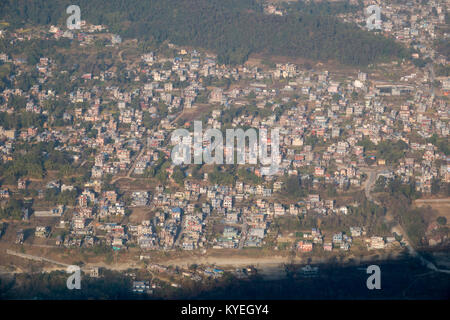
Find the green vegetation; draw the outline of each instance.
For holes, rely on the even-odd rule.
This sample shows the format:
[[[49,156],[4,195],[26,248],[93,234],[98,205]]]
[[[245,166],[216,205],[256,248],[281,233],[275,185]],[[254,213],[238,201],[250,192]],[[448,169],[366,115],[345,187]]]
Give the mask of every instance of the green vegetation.
[[[365,226],[368,235],[388,235],[389,231],[384,221],[386,210],[382,207],[368,200],[363,192],[357,192],[352,197],[358,205],[352,206],[354,205],[348,206],[349,211],[348,215],[342,216],[335,215],[322,219],[320,227],[324,230],[333,231],[340,230],[348,232],[350,227],[356,225]]]
[[[76,205],[76,199],[78,194],[76,190],[60,192],[53,188],[49,189],[47,189],[45,193],[45,200],[54,203],[60,204],[69,205],[73,206]]]
[[[388,180],[386,189],[387,193],[382,199],[384,207],[386,207],[397,222],[403,227],[414,245],[418,245],[422,244],[422,239],[424,238],[428,223],[425,217],[431,217],[433,213],[431,208],[412,208],[412,201],[420,196],[415,190],[415,186],[413,181],[409,184],[402,184],[399,178]]]
[[[38,127],[42,127],[45,119],[42,115],[37,114],[29,112],[25,112],[15,113],[9,114],[5,112],[0,112],[0,125],[5,129],[13,129],[20,130],[21,128]]]
[[[215,166],[213,171],[209,173],[208,174],[208,178],[210,182],[214,184],[225,185],[233,185],[235,181],[235,176],[233,172],[229,172],[234,170],[234,166],[228,166],[230,167],[230,171],[221,170],[216,166]]]
[[[388,164],[392,164],[397,162],[398,160],[404,156],[405,150],[407,150],[408,146],[407,145],[404,141],[400,140],[399,140],[395,142],[387,140],[380,142],[377,146],[377,157],[383,159],[385,159]]]
[[[19,220],[22,216],[22,212],[23,204],[22,200],[10,199],[6,205],[6,206],[0,208],[0,218],[5,219],[12,219]]]
[[[185,178],[185,174],[182,169],[178,166],[177,165],[174,169],[172,176],[172,177],[177,184],[182,185]]]
[[[62,39],[61,41],[52,39],[46,40],[37,39],[33,39],[29,41],[20,41],[12,43],[6,39],[0,39],[0,52],[3,52],[9,55],[18,55],[26,57],[26,62],[30,65],[35,65],[39,62],[39,58],[50,53],[54,53],[55,48],[68,48],[70,43],[69,39]],[[6,12],[2,9],[11,10],[3,7],[6,3],[2,2],[0,5],[0,14],[2,18],[9,19],[6,15],[10,14],[17,16],[10,11]],[[11,5],[19,5],[18,3],[14,3]],[[33,23],[33,21],[26,21],[29,23]],[[37,71],[33,71],[34,74],[37,74]],[[66,11],[64,9],[61,13]]]
[[[351,8],[306,6],[292,7],[289,15],[277,16],[264,14],[261,4],[255,0],[157,0],[149,1],[127,0],[80,0],[77,4],[81,7],[82,18],[92,23],[108,25],[111,31],[120,34],[126,38],[139,38],[149,43],[159,44],[166,40],[179,44],[206,48],[217,52],[219,62],[234,64],[244,62],[252,52],[263,52],[268,54],[310,58],[322,60],[332,59],[345,64],[364,65],[382,60],[390,60],[396,57],[406,57],[406,50],[391,39],[362,30],[353,25],[341,22],[333,16],[337,12]],[[65,13],[66,7],[71,4],[68,0],[47,1],[41,0],[36,1],[26,0],[15,1],[10,0],[0,3],[0,18],[9,21],[12,27],[22,26],[26,23],[43,24],[64,24],[67,17]]]
[[[289,198],[294,199],[302,198],[308,195],[306,191],[302,186],[302,184],[298,176],[288,176],[282,188],[281,193]]]
[[[263,179],[252,172],[245,168],[239,168],[238,171],[238,178],[242,181],[243,181],[254,184],[261,184],[263,181]]]
[[[450,145],[448,137],[439,137],[435,134],[433,134],[433,136],[426,141],[429,143],[431,143],[437,147],[439,152],[443,152],[446,156],[450,155]]]
[[[440,64],[439,65],[435,65],[435,72],[437,77],[443,76],[447,77],[450,76],[450,65],[446,65]]]
[[[386,191],[391,195],[395,197],[398,196],[403,196],[407,198],[409,202],[419,197],[419,195],[416,190],[414,181],[408,184],[403,184],[400,179],[401,178],[396,178],[394,179],[390,179],[387,184],[387,189]]]
[[[166,170],[170,165],[170,162],[166,160],[166,159],[162,153],[159,153],[159,157],[155,164],[154,164],[146,169],[144,173],[144,177],[149,178],[155,178],[159,181],[163,183],[166,181],[168,176]]]
[[[437,40],[435,44],[435,45],[437,52],[443,55],[448,59],[450,59],[450,42],[447,40],[441,39],[443,40]]]
[[[5,287],[5,283],[1,283],[0,298],[5,299],[56,299],[85,299],[129,299],[138,297],[131,292],[132,283],[130,278],[119,273],[107,270],[102,270],[102,277],[98,279],[93,279],[87,276],[83,277],[82,284],[82,290],[67,290],[66,282],[67,280],[67,273],[63,271],[54,271],[50,273],[31,272],[18,275],[9,285]]]
[[[431,209],[427,208],[420,208],[416,209],[409,209],[399,212],[400,223],[404,226],[409,237],[412,242],[416,245],[421,244],[422,239],[424,236],[426,231],[427,225],[426,221],[423,217],[429,214]]]
[[[71,156],[66,152],[55,150],[56,145],[53,141],[48,143],[39,143],[35,145],[17,145],[13,155],[13,161],[6,162],[5,164],[0,167],[0,175],[6,183],[12,184],[17,182],[18,179],[22,177],[27,177],[40,179],[44,177],[49,170],[57,170],[61,176],[69,176],[79,172],[79,170],[72,165],[73,160]]]
[[[385,159],[387,164],[395,164],[398,160],[402,158],[408,148],[408,145],[404,141],[400,140],[397,141],[387,140],[381,142],[376,145],[369,139],[366,138],[358,142],[358,145],[363,146],[366,152],[371,152],[375,154],[378,159]]]
[[[13,69],[11,64],[3,64],[1,61],[0,63],[0,90],[3,90],[10,85],[8,78],[13,74]]]

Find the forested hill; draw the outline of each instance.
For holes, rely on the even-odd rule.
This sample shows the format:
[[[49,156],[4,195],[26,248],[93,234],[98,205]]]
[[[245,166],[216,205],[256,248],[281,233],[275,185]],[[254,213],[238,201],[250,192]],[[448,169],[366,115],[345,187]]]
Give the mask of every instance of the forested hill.
[[[366,65],[370,63],[405,56],[406,50],[392,40],[361,30],[355,26],[340,22],[330,14],[324,13],[317,14],[312,10],[303,10],[298,13],[284,16],[265,15],[258,1],[251,0],[79,0],[75,3],[81,7],[81,18],[91,23],[107,25],[111,30],[126,38],[136,38],[156,43],[168,40],[176,44],[202,47],[215,51],[219,57],[219,63],[243,63],[250,53],[262,52],[268,54],[324,60],[332,59],[349,65]],[[65,11],[66,7],[75,1],[69,0],[1,0],[0,5],[0,19],[8,22],[15,27],[28,23],[41,24],[64,24],[68,16]]]

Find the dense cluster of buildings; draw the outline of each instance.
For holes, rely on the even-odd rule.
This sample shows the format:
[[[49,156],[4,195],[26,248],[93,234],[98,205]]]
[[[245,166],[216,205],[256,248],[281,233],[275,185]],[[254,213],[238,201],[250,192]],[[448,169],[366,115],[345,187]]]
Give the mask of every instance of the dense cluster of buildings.
[[[68,182],[50,181],[41,189],[55,189],[58,193],[76,191],[76,205],[68,212],[61,208],[34,211],[35,216],[60,216],[61,223],[55,227],[70,230],[64,237],[59,237],[56,242],[62,246],[90,246],[105,244],[118,250],[132,246],[147,250],[262,247],[274,220],[286,216],[304,216],[323,217],[349,214],[349,205],[336,205],[337,196],[319,197],[320,184],[330,185],[338,191],[362,188],[366,178],[365,169],[378,166],[384,168],[384,176],[390,179],[397,177],[404,183],[414,182],[418,192],[431,193],[433,182],[450,183],[448,155],[430,141],[430,137],[447,138],[449,133],[448,79],[442,79],[438,88],[434,87],[435,74],[432,69],[388,63],[380,68],[405,68],[410,72],[399,80],[381,80],[367,72],[341,74],[322,69],[306,69],[291,63],[280,63],[270,67],[218,65],[214,55],[169,45],[173,56],[150,52],[144,54],[135,61],[125,61],[125,67],[119,72],[115,66],[103,71],[71,76],[81,84],[71,92],[57,93],[46,86],[58,74],[67,74],[51,58],[41,57],[36,65],[38,77],[28,91],[15,87],[0,91],[0,112],[11,114],[18,112],[7,102],[15,96],[25,99],[24,112],[41,115],[50,120],[53,116],[48,101],[67,100],[75,107],[64,111],[62,125],[50,126],[48,120],[42,127],[0,128],[0,153],[3,164],[13,161],[15,145],[25,143],[54,142],[59,151],[69,153],[73,159],[73,166],[89,166],[89,179],[81,185]],[[174,188],[173,176],[177,167],[170,162],[170,135],[175,128],[191,126],[182,114],[201,110],[208,105],[204,115],[206,128],[280,128],[280,151],[282,158],[279,171],[273,176],[263,176],[258,167],[246,166],[247,172],[259,178],[258,183],[239,180],[233,185],[210,183],[206,172],[200,179],[194,179],[188,167],[183,168],[184,183]],[[437,63],[448,64],[446,58],[433,51],[428,40],[436,37],[435,28],[443,23],[444,7],[430,3],[419,7],[419,13],[407,15],[413,8],[409,4],[390,5],[382,8],[387,21],[383,22],[383,32],[393,35],[400,41],[416,43],[420,58],[430,58]],[[369,249],[383,249],[393,238],[374,234],[365,235],[364,225],[352,227],[348,234],[337,231],[326,239],[317,228],[296,243],[298,252],[311,252],[314,246],[320,246],[326,251],[351,249],[352,238],[365,236]],[[65,31],[53,26],[38,37],[58,39],[67,38],[86,46],[90,46],[98,34],[106,33],[106,27],[83,24],[81,31]],[[309,195],[294,202],[278,199],[286,177],[296,177],[313,190]],[[385,141],[392,142],[402,141],[407,147],[405,156],[394,160],[367,150],[365,142],[376,146]],[[134,187],[134,182],[153,177],[152,169],[169,177],[165,184],[147,188]],[[12,191],[29,189],[25,176],[14,186],[1,186],[0,197],[8,200]],[[135,211],[145,209],[149,216],[139,222],[121,223],[121,218]],[[2,63],[11,63],[21,72],[26,72],[23,60],[0,53]],[[128,190],[122,187],[110,188],[108,183],[130,178]],[[37,226],[36,236],[46,238],[52,230],[46,226]],[[30,39],[17,33],[3,33],[13,41],[26,41]],[[110,46],[120,46],[122,40],[113,34]],[[130,85],[117,86],[117,78],[124,76]],[[283,14],[272,5],[266,9],[269,14]],[[136,291],[148,290],[148,284],[136,284]],[[230,121],[226,115],[244,106],[243,112],[234,113]],[[93,160],[86,156],[86,150],[94,150]],[[353,21],[359,22],[357,16],[345,16]],[[429,12],[434,7],[437,13],[436,17]]]

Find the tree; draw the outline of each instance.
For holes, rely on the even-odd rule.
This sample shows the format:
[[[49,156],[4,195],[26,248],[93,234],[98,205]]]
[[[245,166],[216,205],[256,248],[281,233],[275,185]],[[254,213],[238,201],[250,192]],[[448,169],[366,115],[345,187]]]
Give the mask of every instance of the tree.
[[[182,185],[185,177],[185,174],[179,166],[176,166],[174,169],[172,176],[173,179],[177,184]]]
[[[431,189],[431,193],[434,194],[434,195],[439,193],[440,191],[440,180],[435,178],[432,179]]]
[[[377,180],[375,184],[374,191],[377,192],[384,192],[386,185],[386,177],[382,176],[380,176]]]
[[[305,197],[307,194],[305,190],[302,186],[301,182],[298,176],[289,176],[284,184],[282,189],[282,193],[287,195],[290,198],[296,198],[294,199]]]
[[[333,184],[327,184],[326,190],[327,192],[327,196],[330,197],[335,197],[337,195],[337,191],[335,185]]]
[[[241,64],[247,60],[250,54],[265,52],[269,54],[325,60],[333,60],[352,65],[363,65],[388,59],[409,57],[407,49],[393,40],[380,35],[373,34],[354,25],[340,21],[336,16],[335,9],[325,9],[326,5],[317,10],[318,4],[292,5],[287,15],[283,16],[265,15],[260,1],[248,0],[157,0],[149,1],[129,0],[125,2],[121,0],[81,0],[77,3],[83,8],[85,20],[91,23],[108,25],[111,32],[118,33],[125,38],[137,38],[145,42],[141,49],[154,47],[167,41],[180,45],[196,46],[205,48],[216,52],[220,64]],[[65,0],[56,0],[49,2],[44,0],[26,1],[2,0],[0,4],[0,19],[9,21],[14,28],[27,24],[60,24],[62,16],[57,12],[63,12],[67,4]],[[43,41],[24,48],[30,64],[35,65],[48,46]],[[439,48],[446,52],[447,46],[439,44]],[[97,8],[102,8],[100,15]],[[347,6],[344,11],[353,6]]]

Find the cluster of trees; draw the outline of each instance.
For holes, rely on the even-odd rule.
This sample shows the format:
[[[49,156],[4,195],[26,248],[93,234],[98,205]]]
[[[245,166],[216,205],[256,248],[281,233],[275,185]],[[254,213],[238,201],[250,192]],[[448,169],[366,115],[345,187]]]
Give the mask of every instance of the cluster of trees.
[[[304,186],[302,186],[302,182],[298,176],[289,176],[284,183],[281,191],[282,194],[287,196],[288,198],[295,199],[306,197],[308,193]]]
[[[450,58],[450,45],[449,41],[443,40],[437,40],[435,44],[437,52],[443,55],[448,59]]]
[[[409,238],[415,245],[420,245],[425,234],[427,229],[428,224],[424,217],[432,214],[431,209],[429,208],[408,208],[405,210],[400,210],[398,213],[398,218],[401,225],[405,228]]]
[[[243,106],[233,106],[228,109],[223,110],[221,117],[221,122],[226,125],[232,123],[233,119],[242,116],[240,115],[251,116],[249,115],[256,117],[258,116],[265,117],[269,116],[273,113],[268,109],[261,109],[257,108],[255,104],[250,104]],[[202,120],[208,119],[208,115],[205,115]]]
[[[349,214],[345,216],[339,215],[332,215],[324,217],[320,217],[311,215],[293,217],[288,216],[275,219],[275,228],[291,231],[313,228],[321,228],[322,230],[333,231],[343,231],[350,233],[350,227],[355,226],[362,225],[366,226],[368,234],[375,235],[383,235],[388,234],[388,229],[383,220],[385,213],[385,209],[369,201],[365,196],[364,192],[359,192],[354,195],[354,200],[358,202],[359,205],[354,207],[352,206],[349,207]]]
[[[170,165],[170,161],[167,160],[161,152],[159,156],[159,157],[155,164],[147,168],[144,173],[144,177],[149,178],[155,178],[162,183],[166,182],[168,176],[166,170]]]
[[[78,194],[77,190],[68,191],[70,190],[68,190],[61,192],[53,188],[49,189],[47,189],[45,193],[45,200],[54,203],[73,206],[76,204],[76,201]]]
[[[20,146],[14,151],[13,156],[14,160],[7,162],[0,167],[0,175],[3,179],[5,183],[12,184],[16,183],[19,178],[26,177],[40,179],[44,177],[48,170],[53,170],[57,171],[62,175],[68,176],[75,173],[77,169],[71,165],[73,161],[72,157],[66,152],[55,150],[55,144],[51,142],[49,143],[41,143],[31,146]]]
[[[431,143],[437,147],[439,152],[443,152],[446,156],[450,155],[449,139],[445,137],[439,137],[435,134],[433,134],[433,136],[426,141],[430,143]]]
[[[437,64],[439,65],[435,65],[435,72],[437,77],[445,76],[446,77],[450,76],[450,67],[449,65]]]
[[[350,227],[355,226],[365,226],[366,230],[369,235],[387,235],[390,231],[384,222],[385,210],[383,207],[379,206],[368,200],[363,192],[356,192],[353,197],[358,204],[358,206],[349,206],[349,214],[344,216],[342,215],[333,215],[325,217],[319,220],[320,224],[317,226],[324,230],[333,231],[339,230],[344,231],[348,234],[350,234]]]
[[[183,170],[182,170],[180,166],[175,166],[172,176],[172,178],[177,184],[182,185],[183,185],[184,180],[186,175],[185,174]]]
[[[413,208],[412,206],[413,200],[418,198],[421,195],[416,191],[414,182],[407,184],[402,183],[399,178],[391,179],[387,181],[380,178],[377,182],[378,191],[383,191],[387,192],[381,198],[384,207],[388,209],[397,222],[402,225],[414,245],[420,245],[425,235],[428,224],[428,221],[424,218],[432,216],[431,208]],[[385,187],[381,188],[384,183]]]
[[[14,199],[10,199],[5,206],[1,207],[0,208],[0,218],[3,219],[13,219],[17,220],[21,219],[22,215],[23,202],[20,200]]]
[[[393,179],[388,179],[380,175],[376,182],[374,192],[385,192],[394,197],[401,196],[405,198],[410,203],[415,199],[419,198],[421,194],[416,191],[414,180],[407,184],[403,183],[400,178],[396,177]]]
[[[81,8],[82,18],[92,23],[108,25],[112,31],[129,38],[139,38],[150,43],[160,43],[167,40],[182,45],[202,47],[217,51],[219,63],[232,64],[243,63],[251,53],[261,52],[270,54],[326,60],[332,59],[345,64],[358,65],[365,65],[381,60],[407,56],[406,50],[391,39],[362,30],[356,26],[338,21],[334,14],[343,10],[356,10],[358,7],[313,6],[301,5],[297,8],[293,7],[288,15],[282,16],[265,15],[262,6],[257,0],[157,0],[149,1],[127,0],[80,0],[78,4]],[[37,0],[38,1],[24,0],[17,1],[7,0],[0,4],[0,18],[5,19],[15,27],[26,23],[49,24],[63,24],[66,18],[65,9],[71,3],[66,0],[51,1]]]
[[[12,283],[8,286],[4,283],[0,292],[0,297],[6,299],[79,299],[139,299],[139,296],[131,292],[132,282],[129,278],[119,273],[105,269],[102,272],[102,277],[97,279],[86,277],[82,278],[82,290],[68,290],[66,285],[67,277],[67,273],[63,271],[54,271],[50,273],[32,272],[22,274],[15,278]]]
[[[4,90],[6,88],[10,86],[10,81],[9,79],[10,77],[13,73],[13,69],[12,64],[7,63],[7,64],[0,62],[0,90]]]
[[[41,128],[45,121],[45,117],[39,114],[28,112],[13,113],[11,114],[4,112],[0,112],[0,125],[5,129],[14,129],[19,130],[22,128],[26,128],[33,127]]]
[[[10,56],[15,55],[26,57],[26,62],[30,65],[36,65],[42,56],[51,54],[55,52],[55,48],[70,48],[70,40],[66,39],[58,40],[51,39],[47,40],[37,39],[32,39],[29,41],[21,41],[11,42],[6,38],[4,39],[0,39],[0,52],[6,53]],[[0,5],[0,19],[10,21],[10,16],[12,21],[18,19],[15,13],[11,12],[12,8],[1,8],[8,2],[2,2]],[[22,22],[21,25],[26,23],[31,24],[35,22],[27,20]],[[19,5],[12,1],[13,5]]]
[[[395,142],[388,140],[387,140],[380,142],[377,146],[377,157],[383,159],[385,159],[387,163],[391,163],[389,164],[395,163],[404,156],[405,152],[408,148],[408,146],[404,141],[400,140],[399,140]]]
[[[337,194],[337,189],[335,183],[325,183],[325,179],[321,178],[317,181],[313,181],[313,179],[309,178],[302,179],[298,176],[288,176],[283,179],[284,183],[282,188],[280,191],[280,195],[284,196],[292,200],[297,199],[303,198],[307,196],[312,193],[318,194],[322,197],[335,197]]]
[[[376,145],[369,139],[366,138],[357,143],[358,145],[363,146],[366,152],[370,152],[375,153],[376,157],[380,159],[385,159],[388,164],[393,164],[397,162],[404,156],[407,149],[408,149],[408,145],[404,141],[400,140],[396,141],[388,140],[383,141]]]
[[[388,230],[383,220],[386,212],[385,208],[382,207],[368,200],[363,192],[360,192],[355,195],[355,199],[358,203],[358,206],[349,206],[349,213],[344,219],[346,227],[357,225],[363,225],[367,227],[367,233],[374,235],[382,235],[387,234]]]
[[[248,182],[254,184],[261,184],[263,181],[263,179],[251,171],[243,167],[240,167],[237,172],[238,178],[242,181]]]
[[[235,182],[235,176],[234,172],[235,170],[234,165],[225,166],[230,170],[226,170],[224,167],[222,170],[217,167],[219,166],[214,166],[214,168],[212,172],[208,173],[208,179],[212,184],[227,185],[233,185]]]
[[[359,3],[351,3],[348,1],[344,1],[330,2],[326,1],[314,2],[299,1],[292,3],[285,3],[284,5],[285,9],[289,12],[295,12],[297,11],[306,12],[310,14],[326,16],[331,15],[335,15],[343,13],[362,11],[364,9],[363,4],[360,0]]]

